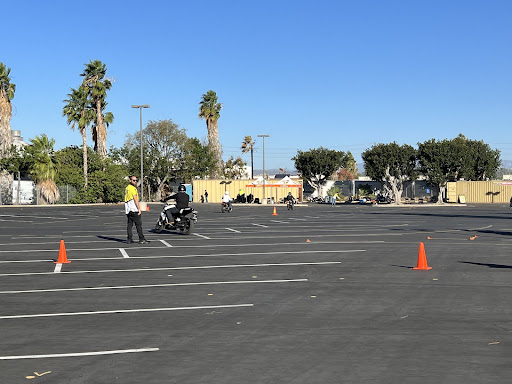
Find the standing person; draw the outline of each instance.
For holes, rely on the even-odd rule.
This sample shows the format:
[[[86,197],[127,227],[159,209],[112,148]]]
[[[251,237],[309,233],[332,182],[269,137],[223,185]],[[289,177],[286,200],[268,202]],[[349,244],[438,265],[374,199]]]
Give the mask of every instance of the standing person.
[[[204,193],[205,201],[207,204],[208,202],[208,193],[206,189]]]
[[[337,193],[336,193],[332,196],[331,201],[332,206],[335,206],[336,204],[336,202],[338,198],[339,197]]]
[[[144,237],[142,229],[141,211],[139,203],[138,192],[135,186],[137,185],[137,180],[136,176],[129,176],[130,183],[125,190],[125,211],[127,218],[127,243],[129,244],[134,243],[133,239],[132,230],[133,224],[135,224],[140,244],[145,244],[150,243]]]

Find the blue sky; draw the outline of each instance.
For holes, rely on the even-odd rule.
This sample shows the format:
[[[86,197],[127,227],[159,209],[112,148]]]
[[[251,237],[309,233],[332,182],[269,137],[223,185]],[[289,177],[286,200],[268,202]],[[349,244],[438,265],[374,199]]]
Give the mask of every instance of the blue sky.
[[[107,74],[116,80],[107,99],[116,119],[108,131],[107,145],[122,146],[127,134],[139,130],[139,113],[131,104],[150,104],[151,108],[143,111],[143,122],[171,118],[193,137],[206,138],[206,123],[197,116],[200,96],[212,88],[224,105],[219,122],[220,139],[225,157],[241,155],[239,148],[245,135],[271,134],[265,141],[265,168],[293,168],[292,158],[298,150],[321,147],[352,152],[359,163],[361,152],[375,143],[399,142],[413,145],[432,138],[451,138],[461,133],[473,139],[482,139],[502,152],[502,159],[512,160],[512,2],[508,0],[394,1],[375,0],[329,1],[145,1],[54,1],[46,2],[21,0],[2,5],[4,36],[0,50],[0,61],[11,68],[11,78],[17,87],[11,124],[27,140],[43,133],[56,139],[56,148],[81,144],[80,134],[70,130],[61,114],[63,102],[71,88],[79,85],[84,64],[97,58],[107,64]],[[256,143],[255,168],[262,167],[261,138]]]

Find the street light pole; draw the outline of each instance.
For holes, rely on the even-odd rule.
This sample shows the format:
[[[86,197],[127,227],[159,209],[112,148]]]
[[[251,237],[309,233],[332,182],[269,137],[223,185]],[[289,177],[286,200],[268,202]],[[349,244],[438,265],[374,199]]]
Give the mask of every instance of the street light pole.
[[[263,200],[266,201],[266,187],[265,168],[265,137],[269,137],[268,133],[263,135],[258,135],[258,137],[261,137],[263,141],[263,180],[264,178],[263,185]]]
[[[150,108],[150,105],[133,105],[130,107],[135,108],[139,108],[140,112],[140,161],[141,173],[140,177],[141,185],[141,196],[140,201],[143,201],[144,188],[143,187],[143,146],[142,125],[142,109],[145,108]]]

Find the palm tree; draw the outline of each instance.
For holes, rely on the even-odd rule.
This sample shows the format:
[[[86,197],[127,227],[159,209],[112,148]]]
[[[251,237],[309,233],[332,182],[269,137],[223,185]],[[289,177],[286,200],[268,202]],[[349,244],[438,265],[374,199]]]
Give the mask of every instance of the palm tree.
[[[0,158],[2,158],[5,153],[8,152],[11,146],[11,132],[10,121],[12,114],[12,108],[11,101],[14,97],[16,86],[10,82],[10,68],[8,68],[0,61]]]
[[[253,177],[253,153],[255,142],[256,141],[253,141],[251,136],[245,136],[243,143],[242,141],[241,149],[243,154],[248,153],[250,150],[251,156],[251,180]]]
[[[54,203],[59,199],[60,195],[59,190],[54,180],[56,175],[57,170],[54,158],[54,152],[53,147],[55,143],[55,139],[49,139],[45,133],[30,140],[30,144],[28,150],[32,157],[33,162],[30,169],[30,173],[37,186],[38,195],[44,198],[45,201],[49,203]]]
[[[12,140],[11,133],[10,121],[12,114],[12,106],[11,101],[14,97],[16,86],[10,82],[10,68],[8,68],[0,61],[0,159],[9,155]],[[11,191],[12,180],[10,176],[5,170],[0,173],[0,204],[2,204],[3,200],[2,196],[11,196],[10,189]]]
[[[210,89],[207,93],[202,95],[202,99],[200,103],[199,113],[199,117],[206,120],[208,135],[208,146],[214,155],[216,160],[216,164],[211,176],[215,177],[219,176],[222,172],[222,154],[219,139],[218,124],[218,120],[220,117],[220,111],[222,108],[222,104],[218,103],[218,99],[216,93]]]
[[[89,106],[87,90],[82,85],[77,89],[71,89],[71,93],[68,94],[69,99],[63,100],[66,104],[63,108],[63,116],[66,116],[68,125],[70,125],[73,131],[76,125],[82,137],[83,145],[83,164],[84,188],[87,189],[88,183],[88,179],[87,174],[88,170],[87,147],[87,126],[95,119],[95,110]]]
[[[113,122],[114,117],[111,112],[103,113],[104,109],[107,105],[106,101],[107,91],[111,89],[112,85],[112,81],[106,77],[106,65],[99,60],[90,61],[86,66],[85,70],[80,76],[84,77],[82,84],[87,90],[90,101],[95,110],[95,123],[92,128],[92,136],[95,143],[95,151],[104,159],[107,153],[106,142],[107,134],[106,125]]]

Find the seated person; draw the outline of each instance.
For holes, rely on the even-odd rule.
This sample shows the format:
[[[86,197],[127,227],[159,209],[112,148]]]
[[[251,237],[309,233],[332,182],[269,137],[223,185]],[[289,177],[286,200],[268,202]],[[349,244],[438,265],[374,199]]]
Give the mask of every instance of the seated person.
[[[186,189],[184,185],[180,185],[178,188],[178,193],[172,194],[161,201],[165,202],[172,199],[176,201],[176,206],[173,208],[171,208],[166,211],[167,215],[171,214],[172,218],[170,217],[168,215],[168,219],[170,222],[174,218],[178,218],[179,211],[184,208],[188,208],[189,204],[190,196],[186,193]]]
[[[229,192],[227,191],[225,191],[225,193],[222,198],[222,202],[225,203],[227,203],[229,208],[231,208],[231,199],[229,195]]]
[[[291,201],[291,204],[295,204],[295,199],[291,193],[292,192],[288,192],[288,194],[284,199],[285,204],[287,201]]]

